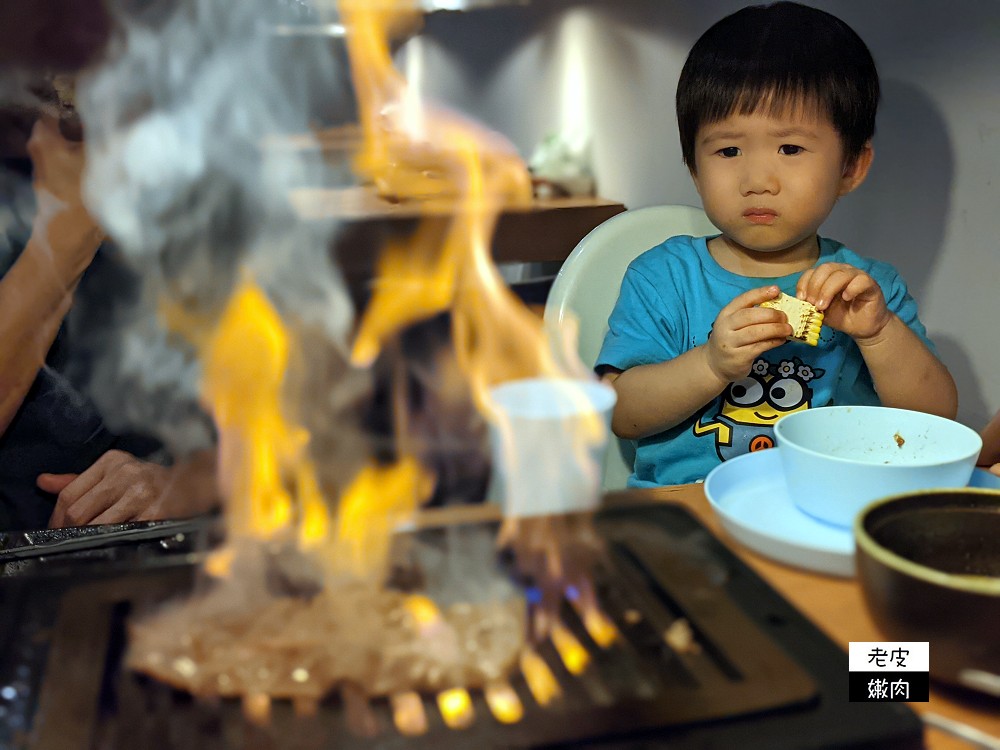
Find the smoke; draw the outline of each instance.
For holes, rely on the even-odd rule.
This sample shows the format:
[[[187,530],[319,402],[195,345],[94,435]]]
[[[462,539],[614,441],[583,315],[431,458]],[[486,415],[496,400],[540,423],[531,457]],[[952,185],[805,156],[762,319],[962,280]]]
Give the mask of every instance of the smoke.
[[[113,239],[115,251],[106,253],[104,278],[96,268],[93,287],[106,290],[108,279],[121,281],[113,304],[83,289],[70,321],[91,362],[88,389],[111,427],[152,432],[180,454],[212,439],[208,423],[197,404],[199,368],[192,339],[165,330],[159,316],[166,305],[210,326],[238,280],[249,274],[286,319],[308,331],[313,361],[308,387],[330,388],[332,383],[316,383],[316,371],[331,379],[347,374],[336,362],[346,362],[348,332],[354,313],[342,279],[331,260],[331,243],[338,226],[334,221],[301,221],[288,198],[294,188],[342,185],[351,178],[346,153],[323,153],[314,130],[353,121],[355,111],[340,39],[295,32],[323,20],[318,11],[300,2],[191,0],[120,0],[110,5],[117,27],[103,62],[78,80],[77,104],[86,132],[88,167],[85,187],[88,206]],[[337,399],[327,398],[329,409],[310,407],[312,421],[332,421]]]

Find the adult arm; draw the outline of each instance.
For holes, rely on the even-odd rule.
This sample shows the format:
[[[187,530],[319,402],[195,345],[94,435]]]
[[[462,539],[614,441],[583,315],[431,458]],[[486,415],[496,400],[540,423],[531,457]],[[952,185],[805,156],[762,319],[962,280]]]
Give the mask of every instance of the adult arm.
[[[57,121],[47,118],[36,122],[28,146],[34,165],[34,186],[37,203],[37,211],[30,238],[18,259],[0,282],[0,434],[5,432],[31,386],[73,301],[73,295],[80,278],[92,260],[102,238],[102,233],[83,205],[80,183],[84,167],[83,144],[68,142],[60,135]]]

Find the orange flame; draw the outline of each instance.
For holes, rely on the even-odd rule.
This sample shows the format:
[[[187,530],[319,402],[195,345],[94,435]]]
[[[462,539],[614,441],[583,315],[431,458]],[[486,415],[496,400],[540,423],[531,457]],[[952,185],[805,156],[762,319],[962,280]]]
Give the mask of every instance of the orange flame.
[[[441,311],[452,309],[455,352],[482,408],[488,406],[488,387],[511,379],[559,373],[539,320],[507,289],[490,258],[490,240],[501,208],[531,203],[531,179],[521,159],[496,136],[441,110],[415,106],[404,78],[393,68],[387,29],[415,10],[413,5],[397,2],[394,9],[374,7],[366,0],[340,0],[341,19],[348,30],[347,39],[364,138],[354,165],[359,174],[370,179],[382,192],[400,200],[419,198],[421,211],[428,216],[448,215],[450,221],[443,242],[427,222],[409,242],[387,246],[380,257],[373,297],[362,320],[351,357],[358,365],[373,362],[390,334]]]
[[[470,727],[476,718],[470,694],[463,688],[454,688],[440,692],[437,696],[438,707],[446,726],[452,729],[464,729]]]
[[[394,725],[403,736],[419,736],[425,734],[428,730],[428,723],[422,700],[416,692],[407,692],[390,695],[390,703]]]
[[[379,259],[374,294],[359,325],[351,357],[356,365],[371,364],[389,338],[405,327],[444,310],[451,310],[455,353],[481,409],[497,423],[489,395],[492,385],[515,379],[563,374],[546,340],[541,319],[523,306],[505,285],[491,260],[490,240],[501,209],[530,203],[530,178],[522,160],[493,134],[440,111],[414,106],[405,81],[394,69],[388,43],[389,30],[417,12],[415,4],[400,2],[372,3],[368,0],[340,0],[364,138],[355,163],[357,171],[396,199],[417,199],[425,217],[448,222],[442,245],[438,229],[426,220],[411,241],[387,246]],[[360,470],[335,505],[327,501],[309,450],[311,434],[289,414],[285,382],[299,355],[299,342],[252,276],[245,274],[209,335],[195,330],[202,322],[185,315],[179,304],[164,309],[174,331],[185,332],[201,351],[204,374],[202,394],[219,430],[219,483],[226,502],[231,543],[240,538],[289,539],[314,552],[329,574],[379,581],[386,568],[392,534],[433,490],[434,476],[402,447],[393,465],[371,463]],[[212,557],[211,568],[222,575],[233,566],[233,553],[225,550]]]
[[[229,502],[227,515],[230,531],[236,535],[269,538],[303,520],[294,518],[293,506],[303,509],[310,535],[325,523],[325,507],[318,495],[318,483],[305,451],[309,437],[305,430],[289,422],[283,413],[282,390],[289,361],[291,343],[280,317],[263,293],[250,278],[245,278],[230,300],[207,346],[204,357],[203,396],[210,407],[220,434],[220,479],[224,484],[223,491]],[[301,493],[297,503],[293,496],[294,489]],[[298,467],[292,476],[288,474],[291,467]]]
[[[365,465],[340,497],[336,517],[332,517],[308,449],[310,434],[288,416],[284,398],[284,387],[296,343],[262,290],[246,275],[233,294],[210,336],[191,337],[202,344],[203,376],[202,392],[219,430],[219,480],[227,505],[227,519],[231,538],[251,537],[268,539],[291,533],[303,549],[315,549],[331,574],[371,579],[384,571],[393,529],[413,512],[432,490],[432,476],[406,455],[390,466]],[[233,565],[233,551],[224,549],[211,557],[208,572],[225,576]],[[174,330],[188,331],[191,321],[168,305],[163,310]]]
[[[534,699],[540,706],[545,707],[562,696],[562,692],[555,677],[542,657],[535,651],[526,647],[522,652],[520,659],[520,666],[527,685]]]
[[[590,662],[590,655],[576,637],[562,622],[556,621],[553,625],[550,632],[551,640],[568,672],[574,675],[582,674],[587,668]]]
[[[412,457],[405,457],[385,468],[370,464],[361,471],[340,499],[334,535],[326,553],[335,573],[346,573],[359,578],[381,575],[388,557],[392,534],[397,526],[408,519],[431,492],[433,485],[433,476]]]
[[[502,724],[513,724],[518,722],[523,718],[524,708],[517,694],[509,683],[504,682],[487,685],[484,691],[484,696],[488,706],[495,719]]]

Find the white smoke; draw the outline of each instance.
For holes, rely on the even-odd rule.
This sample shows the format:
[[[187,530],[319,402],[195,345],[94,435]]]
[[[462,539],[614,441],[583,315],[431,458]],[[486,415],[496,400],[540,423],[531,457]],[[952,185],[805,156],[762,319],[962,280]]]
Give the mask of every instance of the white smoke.
[[[88,156],[86,194],[89,207],[104,226],[141,289],[113,311],[106,330],[88,340],[98,350],[89,389],[111,426],[151,431],[180,453],[211,439],[196,405],[199,368],[189,344],[168,335],[157,318],[157,305],[164,297],[210,319],[218,311],[242,272],[248,270],[282,313],[323,333],[324,345],[344,355],[353,311],[341,277],[331,261],[331,244],[337,223],[299,220],[288,201],[292,188],[340,185],[350,178],[345,155],[324,154],[312,134],[314,128],[352,122],[354,111],[345,60],[338,39],[295,34],[296,24],[322,21],[319,11],[299,2],[275,0],[176,0],[120,0],[111,6],[120,30],[110,45],[106,60],[78,81],[78,107],[85,127]],[[266,148],[289,135],[307,147]]]

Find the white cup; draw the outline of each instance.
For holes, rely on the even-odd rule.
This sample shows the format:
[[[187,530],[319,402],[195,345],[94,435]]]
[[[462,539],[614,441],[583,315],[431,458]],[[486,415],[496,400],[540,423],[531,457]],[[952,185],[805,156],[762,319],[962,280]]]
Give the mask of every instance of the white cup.
[[[495,489],[499,492],[505,516],[535,516],[578,512],[596,509],[601,498],[601,469],[610,431],[610,420],[616,397],[614,389],[600,382],[565,378],[534,378],[506,382],[491,389],[492,407],[491,431]]]

